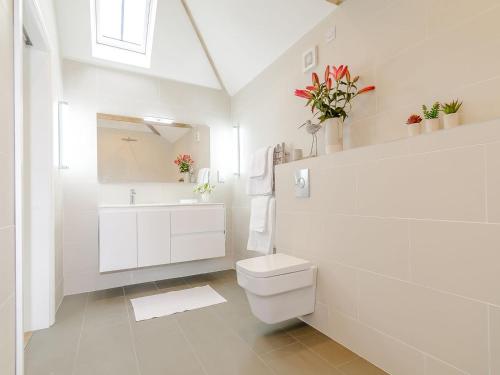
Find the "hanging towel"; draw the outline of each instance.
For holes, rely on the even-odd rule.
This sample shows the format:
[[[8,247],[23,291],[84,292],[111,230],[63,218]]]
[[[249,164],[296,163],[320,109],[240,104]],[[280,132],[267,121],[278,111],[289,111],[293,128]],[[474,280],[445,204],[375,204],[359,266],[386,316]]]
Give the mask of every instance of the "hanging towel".
[[[259,232],[255,231],[250,228],[248,241],[247,248],[248,250],[257,251],[263,254],[273,254],[274,239],[275,217],[275,198],[270,196],[268,202],[266,230],[263,232]]]
[[[210,169],[208,168],[201,168],[198,172],[197,180],[197,184],[202,184],[209,183],[209,179]]]
[[[256,197],[252,199],[251,204],[250,229],[251,231],[260,232],[260,233],[265,232],[267,226],[268,214],[268,209],[270,196],[259,196],[261,197]]]
[[[269,147],[265,147],[257,150],[254,154],[251,159],[249,174],[249,178],[261,178],[265,175],[267,167],[267,155]]]
[[[266,157],[267,157],[265,172],[262,177],[249,177],[247,185],[247,195],[272,195],[273,189],[273,178],[274,174],[273,159],[273,147],[267,147]]]

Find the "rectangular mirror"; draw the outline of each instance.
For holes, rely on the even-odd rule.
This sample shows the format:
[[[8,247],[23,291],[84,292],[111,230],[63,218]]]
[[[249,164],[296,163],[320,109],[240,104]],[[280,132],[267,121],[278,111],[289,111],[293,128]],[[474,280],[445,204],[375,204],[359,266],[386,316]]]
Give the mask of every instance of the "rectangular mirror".
[[[206,168],[210,168],[210,130],[208,126],[183,124],[164,119],[152,118],[148,117],[144,118],[97,113],[97,139],[98,177],[100,183],[160,182],[195,182],[199,171]],[[174,162],[178,155],[189,155],[193,161],[189,174],[181,173],[178,166]]]

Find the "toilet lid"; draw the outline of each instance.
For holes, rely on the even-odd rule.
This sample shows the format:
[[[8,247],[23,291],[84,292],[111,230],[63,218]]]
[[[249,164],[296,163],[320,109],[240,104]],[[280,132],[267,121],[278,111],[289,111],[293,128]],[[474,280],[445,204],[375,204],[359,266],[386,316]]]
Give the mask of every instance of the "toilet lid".
[[[281,253],[279,254],[274,254],[241,260],[236,263],[237,271],[242,272],[254,277],[268,277],[301,271],[308,269],[312,264],[308,261]]]

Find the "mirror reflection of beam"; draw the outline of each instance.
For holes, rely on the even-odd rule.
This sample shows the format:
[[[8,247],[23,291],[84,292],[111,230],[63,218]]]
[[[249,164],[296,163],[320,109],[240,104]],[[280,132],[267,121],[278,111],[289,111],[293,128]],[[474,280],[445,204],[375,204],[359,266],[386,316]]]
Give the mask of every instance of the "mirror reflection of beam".
[[[140,125],[145,125],[152,130],[155,134],[160,135],[157,130],[153,130],[154,126],[161,126],[181,128],[189,128],[189,129],[193,128],[191,125],[177,122],[174,122],[170,124],[166,124],[155,122],[149,122],[144,120],[143,118],[128,116],[109,114],[101,113],[97,113],[97,120],[108,120],[115,121],[132,123]]]

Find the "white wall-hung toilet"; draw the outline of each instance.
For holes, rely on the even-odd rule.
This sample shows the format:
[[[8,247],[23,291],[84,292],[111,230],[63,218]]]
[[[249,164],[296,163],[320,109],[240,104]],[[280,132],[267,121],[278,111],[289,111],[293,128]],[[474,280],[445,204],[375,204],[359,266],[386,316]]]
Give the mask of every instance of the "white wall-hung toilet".
[[[284,254],[273,254],[237,261],[236,266],[238,284],[245,290],[252,312],[255,316],[264,322],[271,324],[306,315],[314,312],[317,268],[308,261]]]

